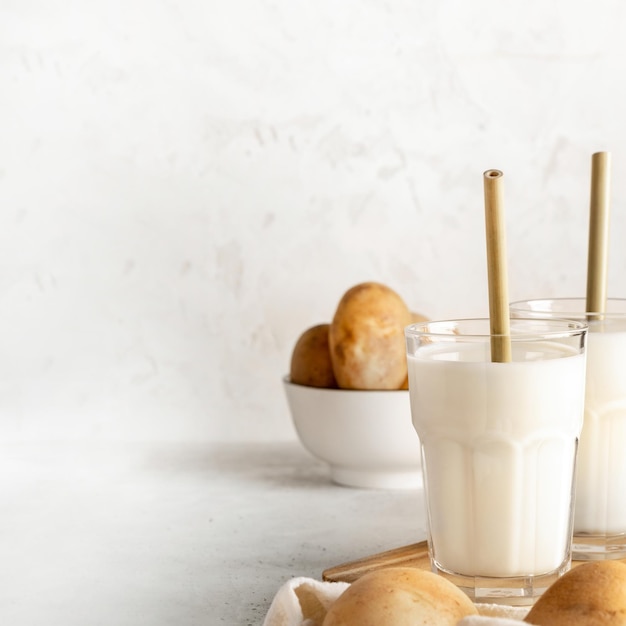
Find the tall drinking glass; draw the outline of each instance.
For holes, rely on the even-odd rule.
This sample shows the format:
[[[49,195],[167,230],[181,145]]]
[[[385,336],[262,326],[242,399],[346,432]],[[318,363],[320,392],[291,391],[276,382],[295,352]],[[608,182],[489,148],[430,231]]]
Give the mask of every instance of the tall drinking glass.
[[[608,299],[605,313],[586,311],[586,299],[576,298],[530,300],[511,304],[511,315],[569,318],[586,321],[589,327],[588,335],[586,389],[584,423],[580,441],[577,466],[573,551],[574,559],[590,560],[626,558],[626,299]]]
[[[429,530],[428,542],[432,568],[462,588],[475,601],[530,605],[545,589],[570,567],[575,456],[583,418],[586,324],[577,321],[511,319],[512,362],[492,362],[490,354],[491,335],[489,319],[426,322],[405,328],[412,419],[422,445],[422,459]]]

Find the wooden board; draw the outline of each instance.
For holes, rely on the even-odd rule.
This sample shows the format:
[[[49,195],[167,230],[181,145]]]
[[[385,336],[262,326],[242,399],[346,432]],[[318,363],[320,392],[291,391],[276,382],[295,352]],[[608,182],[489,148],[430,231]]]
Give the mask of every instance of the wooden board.
[[[338,565],[325,570],[322,575],[324,581],[334,582],[338,581],[353,582],[365,573],[384,567],[397,566],[410,566],[422,569],[430,569],[430,564],[427,541],[417,543],[383,552],[350,562]]]
[[[361,576],[368,572],[385,567],[400,566],[416,567],[422,569],[430,570],[430,563],[427,542],[422,542],[413,544],[383,552],[369,556],[353,561],[334,566],[325,570],[322,575],[323,581],[338,582],[336,581],[353,582]],[[573,567],[586,561],[572,561]],[[626,563],[626,558],[621,560]]]

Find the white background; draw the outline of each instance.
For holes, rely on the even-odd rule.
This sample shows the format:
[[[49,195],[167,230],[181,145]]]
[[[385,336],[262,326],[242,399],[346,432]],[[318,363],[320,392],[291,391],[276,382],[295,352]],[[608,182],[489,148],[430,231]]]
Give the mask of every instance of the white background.
[[[582,295],[585,285],[590,159],[593,151],[610,150],[614,158],[609,294],[626,296],[626,178],[626,6],[621,1],[303,0],[128,0],[3,0],[0,7],[0,430],[1,439],[261,441],[295,439],[281,384],[295,339],[308,326],[330,320],[341,294],[359,281],[378,280],[396,289],[413,309],[435,318],[484,315],[487,311],[482,172],[492,167],[504,170],[511,298]]]

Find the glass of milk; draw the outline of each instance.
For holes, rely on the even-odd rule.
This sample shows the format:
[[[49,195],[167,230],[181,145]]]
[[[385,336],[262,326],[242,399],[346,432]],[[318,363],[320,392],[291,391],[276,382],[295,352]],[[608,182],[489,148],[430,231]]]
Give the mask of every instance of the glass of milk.
[[[583,560],[626,558],[626,299],[608,299],[605,313],[601,314],[586,311],[586,298],[564,298],[523,301],[514,303],[510,307],[513,315],[535,315],[584,320],[588,324],[586,393],[584,423],[579,446],[576,477],[576,496],[574,524],[573,558]]]
[[[431,565],[433,570],[450,579],[475,601],[512,604],[530,604],[571,565],[574,470],[578,441],[582,426],[584,404],[586,324],[580,321],[545,319],[511,319],[512,362],[491,363],[490,348],[491,339],[488,318],[418,323],[405,328],[412,418],[421,443]]]

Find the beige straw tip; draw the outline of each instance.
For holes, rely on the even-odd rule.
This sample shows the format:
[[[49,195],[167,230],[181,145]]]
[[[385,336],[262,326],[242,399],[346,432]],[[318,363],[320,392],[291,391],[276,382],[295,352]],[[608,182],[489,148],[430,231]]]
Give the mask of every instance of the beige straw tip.
[[[502,177],[503,175],[502,171],[494,169],[491,169],[484,172],[485,179],[486,178],[494,179],[497,178]]]

